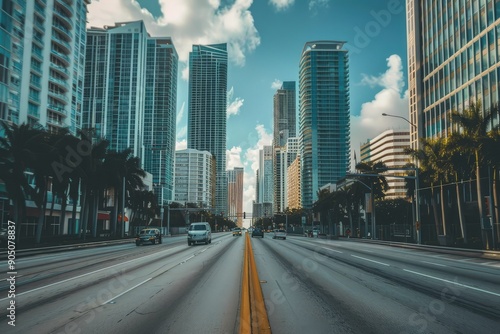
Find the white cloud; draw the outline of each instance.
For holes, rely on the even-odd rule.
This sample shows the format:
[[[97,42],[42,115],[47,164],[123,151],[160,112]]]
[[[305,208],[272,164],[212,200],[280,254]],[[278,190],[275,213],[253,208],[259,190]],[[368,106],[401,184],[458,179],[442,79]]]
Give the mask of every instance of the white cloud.
[[[243,105],[244,101],[244,99],[237,97],[233,99],[234,93],[234,87],[231,87],[227,94],[227,118],[228,118],[233,115],[238,115],[240,110]]]
[[[362,104],[360,116],[351,116],[351,149],[357,152],[358,162],[359,156],[360,145],[375,137],[382,132],[389,129],[404,129],[409,130],[409,124],[402,119],[382,116],[382,113],[408,118],[409,114],[408,103],[408,92],[404,90],[404,82],[401,58],[397,55],[392,55],[387,60],[388,68],[386,72],[377,77],[369,76],[365,76],[362,81],[364,84],[368,84],[372,86],[381,86],[382,90],[377,93],[372,101]]]
[[[253,209],[253,202],[255,199],[255,192],[256,172],[258,168],[259,160],[259,150],[263,148],[266,145],[271,145],[272,141],[272,133],[267,133],[263,125],[257,125],[255,129],[257,133],[258,139],[254,146],[245,150],[244,159],[240,158],[242,153],[241,148],[233,148],[230,152],[231,159],[228,158],[228,166],[238,166],[237,163],[241,163],[243,160],[244,172],[244,182],[243,205],[243,210],[250,213]]]
[[[282,81],[278,79],[275,79],[271,85],[271,87],[273,90],[277,90],[281,88],[282,86]]]
[[[176,151],[178,150],[182,150],[187,149],[187,141],[186,139],[182,139],[184,140],[178,141],[176,143]]]
[[[284,10],[294,4],[295,0],[269,0],[269,3],[275,7],[278,11]]]
[[[322,8],[328,8],[330,0],[310,0],[309,3],[309,10],[311,11],[315,11],[315,12],[321,9]]]
[[[242,148],[233,146],[230,150],[226,150],[226,166],[227,170],[231,170],[235,168],[236,167],[243,167],[243,162],[242,164],[241,156]]]
[[[249,9],[254,0],[237,0],[229,5],[221,5],[220,0],[158,0],[163,14],[156,18],[147,10],[141,7],[136,0],[94,0],[88,7],[88,16],[89,26],[101,27],[105,25],[113,26],[117,19],[121,22],[137,20],[144,20],[148,32],[153,36],[167,36],[172,38],[181,62],[187,62],[193,44],[228,43],[228,54],[231,61],[237,65],[244,66],[246,53],[251,52],[260,44],[260,35],[255,27],[253,17]],[[186,72],[182,70],[183,78],[185,78]]]

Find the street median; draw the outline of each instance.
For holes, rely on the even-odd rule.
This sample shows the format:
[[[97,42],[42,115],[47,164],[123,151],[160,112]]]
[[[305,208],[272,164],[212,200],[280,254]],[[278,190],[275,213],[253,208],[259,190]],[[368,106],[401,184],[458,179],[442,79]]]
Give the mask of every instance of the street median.
[[[266,310],[254,257],[253,251],[251,245],[249,234],[245,233],[245,246],[243,266],[242,277],[241,304],[240,311],[240,333],[250,333],[254,334],[261,333],[271,333],[270,326]]]

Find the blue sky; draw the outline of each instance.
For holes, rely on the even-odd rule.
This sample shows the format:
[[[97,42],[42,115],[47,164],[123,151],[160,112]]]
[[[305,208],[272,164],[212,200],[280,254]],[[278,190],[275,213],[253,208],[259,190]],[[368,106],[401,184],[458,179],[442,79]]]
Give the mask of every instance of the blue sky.
[[[258,162],[258,151],[262,146],[271,144],[273,111],[273,96],[282,81],[296,81],[298,90],[298,66],[303,46],[306,42],[316,40],[332,40],[345,41],[350,57],[351,137],[351,149],[359,152],[360,144],[390,128],[408,129],[408,124],[397,118],[381,117],[383,112],[408,118],[407,93],[405,1],[400,0],[101,0],[93,0],[89,6],[88,25],[99,27],[116,23],[143,19],[151,36],[171,36],[180,57],[177,104],[177,145],[178,149],[186,147],[187,105],[187,65],[188,54],[193,44],[206,44],[227,42],[229,51],[227,148],[228,168],[245,167],[244,192],[244,211],[250,212],[255,193],[255,172]]]

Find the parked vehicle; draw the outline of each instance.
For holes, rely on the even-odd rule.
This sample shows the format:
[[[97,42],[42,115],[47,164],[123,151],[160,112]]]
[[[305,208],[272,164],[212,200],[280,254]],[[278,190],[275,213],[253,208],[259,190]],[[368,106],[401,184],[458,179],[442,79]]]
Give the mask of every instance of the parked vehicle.
[[[259,236],[263,238],[264,236],[264,231],[260,228],[253,228],[251,236],[253,237],[255,236]]]
[[[209,223],[207,222],[196,222],[198,223],[193,223],[189,226],[188,231],[188,246],[201,242],[203,242],[207,244],[211,243],[211,228]]]
[[[274,229],[273,239],[281,239],[285,240],[287,235],[285,230],[281,229],[276,229],[275,231]]]
[[[160,230],[156,228],[145,228],[147,229],[142,229],[140,233],[136,238],[136,245],[139,246],[145,243],[149,243],[153,244],[153,245],[157,243],[160,244],[162,243],[162,238]]]

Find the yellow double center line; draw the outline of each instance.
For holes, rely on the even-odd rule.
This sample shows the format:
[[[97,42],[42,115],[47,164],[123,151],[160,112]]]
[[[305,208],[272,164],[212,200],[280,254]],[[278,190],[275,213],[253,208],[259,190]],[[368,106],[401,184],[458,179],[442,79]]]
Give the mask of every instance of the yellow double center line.
[[[249,235],[247,232],[245,235],[245,246],[243,267],[240,314],[240,332],[245,334],[250,333],[271,333],[271,330],[266,310],[254,257]]]

